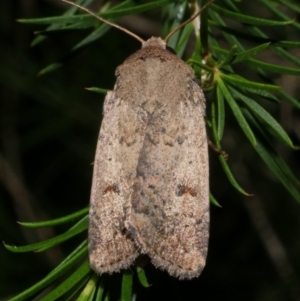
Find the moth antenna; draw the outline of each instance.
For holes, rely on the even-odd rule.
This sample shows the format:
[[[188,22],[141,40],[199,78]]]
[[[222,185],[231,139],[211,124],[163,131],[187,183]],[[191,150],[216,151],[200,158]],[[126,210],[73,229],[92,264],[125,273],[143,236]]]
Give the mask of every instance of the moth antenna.
[[[207,8],[214,2],[217,0],[211,0],[201,8],[199,12],[198,12],[193,16],[178,26],[169,33],[164,39],[164,40],[167,44],[168,39],[175,33],[183,27],[192,21],[198,16]],[[64,1],[66,0],[62,0]]]
[[[92,11],[87,8],[80,5],[71,1],[67,0],[62,0],[62,1],[74,6],[75,6],[93,16],[99,20],[105,23],[122,31],[135,38],[143,44],[145,41],[135,34],[126,29],[101,17]]]

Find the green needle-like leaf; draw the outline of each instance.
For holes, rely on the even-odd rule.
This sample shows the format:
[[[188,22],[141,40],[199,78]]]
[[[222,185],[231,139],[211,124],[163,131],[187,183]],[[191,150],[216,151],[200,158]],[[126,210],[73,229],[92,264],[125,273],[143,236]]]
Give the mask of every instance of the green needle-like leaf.
[[[27,299],[40,291],[46,287],[62,275],[71,268],[79,261],[85,256],[87,256],[87,245],[86,241],[85,241],[68,256],[68,261],[66,258],[63,264],[61,263],[55,270],[50,273],[43,279],[28,289],[24,291],[16,296],[10,299],[9,301],[22,301]]]
[[[158,8],[166,5],[172,2],[172,0],[156,0],[146,4],[136,5],[128,8],[118,9],[111,9],[105,12],[98,14],[105,19],[120,17],[132,14],[135,14]],[[45,18],[27,19],[19,19],[18,22],[30,24],[67,24],[81,22],[81,21],[90,22],[96,18],[88,14],[80,14],[82,15],[71,16],[49,17]],[[133,3],[135,1],[130,1]]]
[[[81,252],[83,254],[88,255],[84,253],[86,251],[87,253],[87,240],[85,240],[71,253],[55,268],[49,273],[49,275],[53,273],[54,274],[59,270],[64,267],[70,265],[70,262],[74,263],[74,258],[77,257],[77,253]],[[83,250],[85,251],[82,251]]]
[[[33,47],[40,43],[48,37],[41,35],[39,35],[31,42],[31,46]],[[62,15],[67,16],[72,16],[78,9],[77,7],[73,6],[72,6]],[[51,24],[47,29],[42,32],[44,32],[57,30],[61,29],[61,26],[58,24]],[[90,4],[92,0],[82,1],[84,0],[78,0],[74,2],[76,3],[84,6]]]
[[[144,269],[140,267],[138,267],[136,268],[137,274],[139,281],[143,287],[147,287],[146,288],[150,286],[147,279]]]
[[[95,274],[93,274],[87,283],[85,287],[78,298],[77,297],[77,301],[82,301],[89,300],[91,295],[95,293],[96,289],[97,279],[98,281],[98,276]]]
[[[102,24],[92,32],[85,38],[77,44],[71,49],[71,52],[75,51],[89,44],[103,36],[111,27],[110,25],[106,24]],[[123,9],[127,8],[127,7],[130,2],[131,1],[124,1],[112,8],[113,11],[119,9]],[[110,21],[114,22],[114,19],[110,20]]]
[[[53,238],[40,242],[25,246],[18,247],[5,244],[4,245],[7,249],[13,252],[19,253],[33,251],[39,252],[44,251],[44,250],[59,244],[76,235],[77,234],[86,230],[88,226],[88,217],[86,216],[74,226],[66,232]]]
[[[264,90],[279,91],[280,89],[280,87],[275,85],[264,84],[251,81],[245,79],[238,76],[234,74],[229,75],[222,73],[221,77],[228,83],[231,84],[238,86],[242,86],[245,89],[249,88],[251,89],[255,89],[260,90],[258,89]]]
[[[163,37],[167,35],[170,31],[180,25],[183,21],[184,13],[186,10],[186,4],[185,2],[179,3],[181,2],[177,3],[174,3],[163,8],[162,11],[162,15],[165,20],[164,25],[161,31],[161,36]],[[186,29],[184,28],[175,33],[175,34],[171,36],[167,43],[169,47],[170,47],[175,50],[178,56],[178,53],[179,49],[177,47],[180,38],[182,38],[183,31]],[[179,57],[183,56],[180,52]],[[188,27],[193,27],[189,24],[190,26]]]
[[[222,32],[222,33],[224,37],[228,42],[231,45],[237,45],[239,51],[243,51],[245,50],[240,41],[234,36],[230,34],[225,33],[227,32]],[[215,13],[214,11],[210,11],[210,14],[213,20],[218,24],[222,26],[226,26],[224,21],[222,19],[219,14]],[[214,45],[218,45],[219,44],[215,41]]]
[[[235,38],[239,38],[242,41],[248,41],[257,44],[262,44],[269,43],[277,45],[277,43],[278,43],[282,42],[278,40],[273,38],[258,36],[260,35],[251,34],[244,31],[240,31],[236,29],[228,27],[222,23],[219,23],[215,21],[210,20],[209,23],[212,27],[214,27],[218,29],[222,32],[222,34],[226,33]],[[241,51],[241,48],[238,49]],[[252,25],[251,28],[253,27]]]
[[[89,208],[85,208],[81,210],[66,216],[52,220],[40,222],[32,222],[34,223],[28,222],[18,222],[20,225],[29,228],[36,228],[49,227],[63,224],[67,223],[72,222],[80,218],[88,213]]]
[[[300,203],[300,196],[299,192],[295,187],[295,180],[297,181],[297,185],[299,186],[299,182],[289,169],[286,164],[282,164],[283,161],[279,157],[269,144],[269,143],[263,143],[259,140],[255,149],[260,156],[269,168],[280,181],[286,188],[293,197]],[[255,119],[248,110],[244,110],[244,113],[254,126],[258,129],[260,133],[264,133],[264,131],[259,125]],[[267,142],[267,138],[266,141]]]
[[[280,3],[284,6],[290,9],[295,12],[300,13],[300,10],[299,3],[295,1],[294,3],[289,1],[283,0],[277,0],[278,3]]]
[[[58,286],[52,290],[49,294],[48,294],[39,300],[42,301],[48,301],[57,300],[57,299],[68,291],[80,281],[83,280],[87,279],[88,275],[92,272],[91,271],[88,260],[87,262],[86,260],[76,271]]]
[[[221,208],[222,207],[211,193],[210,194],[209,199],[210,197],[210,202],[214,205]]]
[[[246,89],[244,88],[246,92],[245,93],[249,92],[249,93],[253,94],[258,95],[263,98],[269,101],[276,102],[274,103],[278,103],[280,102],[277,97],[274,96],[274,95],[263,89],[255,89],[248,87]],[[240,87],[241,91],[242,90],[244,89]],[[282,90],[277,91],[280,93],[281,91]],[[237,87],[236,85],[233,86]]]
[[[108,32],[111,27],[110,25],[105,24],[101,24],[99,27],[94,30],[94,31],[81,41],[72,48],[71,51],[74,51],[79,49],[93,42],[101,37],[106,33]]]
[[[240,186],[237,182],[232,173],[226,160],[223,155],[219,155],[219,159],[224,170],[226,174],[228,179],[234,188],[235,188],[241,193],[247,196],[251,196],[252,195],[248,193],[243,189]]]
[[[77,301],[77,299],[80,294],[85,287],[87,282],[87,280],[88,282],[90,277],[89,275],[84,279],[82,279],[75,284],[72,288],[72,289],[66,292],[63,296],[59,298],[59,300],[64,301],[72,301],[76,300]],[[92,299],[88,299],[86,300],[93,301],[93,299]]]
[[[256,67],[262,68],[264,70],[271,71],[277,73],[284,74],[288,74],[298,76],[300,76],[300,69],[298,68],[293,68],[280,66],[273,64],[264,62],[254,59],[249,59],[248,62],[251,63],[251,66]]]
[[[213,73],[214,71],[214,69],[208,66],[207,65],[200,62],[192,58],[188,60],[187,63],[188,64],[199,66],[200,68],[210,73]]]
[[[268,9],[270,11],[279,18],[283,20],[290,20],[290,17],[289,17],[275,6],[273,2],[268,1],[264,0],[260,0],[260,2],[261,4],[266,6]],[[291,25],[292,26],[299,30],[300,28],[300,24],[297,22],[293,21]]]
[[[184,27],[182,34],[181,34],[178,42],[175,49],[177,56],[181,58],[184,52],[190,36],[193,31],[194,28],[193,28],[192,24],[188,24],[188,25]]]
[[[284,91],[280,91],[280,94],[281,98],[282,98],[287,101],[295,107],[295,108],[300,109],[300,103],[299,99],[295,99],[295,98]]]
[[[233,113],[235,116],[240,126],[251,143],[254,147],[256,144],[256,139],[251,129],[241,111],[239,107],[236,103],[234,99],[229,91],[220,76],[216,80],[224,97],[227,101],[231,108]]]
[[[272,44],[272,48],[274,45],[274,48],[278,47],[291,48],[300,48],[300,42],[296,41],[278,41],[274,44]]]
[[[224,170],[231,184],[240,192],[245,195],[250,195],[242,189],[235,179],[228,165],[226,160],[222,154],[220,156],[219,154],[219,159]],[[213,103],[212,108],[212,127],[214,138],[215,138],[216,146],[220,148],[220,145],[219,138],[217,135],[217,128],[215,114],[215,106]],[[221,94],[221,90],[219,93]]]
[[[256,148],[255,148],[257,152],[260,156],[265,162],[270,169],[277,177],[280,181],[286,188],[293,197],[300,203],[300,195],[298,191],[286,176],[277,164],[275,160],[274,159],[274,154],[271,154],[269,150],[264,147],[262,143],[259,142]]]
[[[129,270],[125,270],[124,272],[123,270],[122,281],[121,298],[122,301],[131,301],[132,299],[132,292],[133,276],[132,272]]]
[[[100,277],[100,279],[98,279],[98,284],[96,290],[95,298],[91,301],[96,300],[103,300],[103,298],[105,290],[104,291],[105,287],[105,280],[104,282],[103,277]]]
[[[295,0],[294,4],[293,2],[291,2],[284,0],[277,0],[277,2],[282,4],[283,5],[287,7],[291,10],[295,12],[300,13],[300,8],[297,2]]]
[[[280,21],[270,20],[253,17],[239,13],[237,13],[224,9],[219,6],[213,3],[212,8],[212,9],[220,14],[239,22],[253,25],[268,26],[284,26],[293,23],[293,20],[285,21]]]
[[[233,88],[229,88],[229,89],[235,97],[237,100],[237,98],[241,100],[247,107],[271,129],[271,133],[277,138],[281,140],[283,142],[288,146],[292,148],[297,149],[297,147],[295,147],[287,134],[284,130],[274,118],[262,107],[254,101]]]
[[[106,94],[108,90],[106,89],[95,87],[91,87],[87,88],[84,88],[89,91],[98,93],[102,94]]]
[[[45,75],[45,74],[53,71],[59,68],[63,65],[63,63],[57,62],[55,63],[53,63],[47,66],[38,72],[38,76]]]
[[[236,55],[232,63],[233,64],[241,62],[246,61],[251,58],[257,55],[262,52],[269,47],[271,43],[265,43],[263,44],[258,46],[242,52],[236,54]]]
[[[234,59],[236,55],[238,49],[236,45],[233,45],[231,49],[228,53],[224,60],[221,61],[216,67],[220,69],[221,68],[224,66],[231,64],[231,63]]]
[[[219,86],[217,86],[217,126],[217,136],[219,140],[222,140],[224,130],[225,122],[225,111],[224,102],[224,98]]]
[[[103,23],[94,30],[87,36],[73,47],[69,52],[67,55],[60,59],[60,62],[56,62],[49,65],[42,69],[39,73],[39,75],[43,75],[47,73],[51,72],[57,69],[63,65],[61,62],[65,61],[69,56],[70,58],[70,53],[77,51],[81,48],[82,48],[93,42],[101,37],[106,33],[108,32],[111,27],[110,25]],[[80,22],[67,27],[68,29],[75,26],[79,26],[80,28],[84,28],[89,27],[93,25],[95,21],[97,22],[99,21],[94,18],[92,19],[93,23],[89,22]],[[114,11],[118,10],[125,9],[131,1],[125,1],[120,4],[112,8],[110,11]],[[113,21],[115,20],[111,20],[109,21]]]

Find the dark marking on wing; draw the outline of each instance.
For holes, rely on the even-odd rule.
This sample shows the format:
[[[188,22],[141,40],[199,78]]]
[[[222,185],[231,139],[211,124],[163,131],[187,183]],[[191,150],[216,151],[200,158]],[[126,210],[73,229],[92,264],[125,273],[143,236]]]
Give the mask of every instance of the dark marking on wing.
[[[190,187],[186,185],[177,185],[177,190],[176,188],[175,194],[178,196],[183,196],[184,194],[188,194],[192,196],[193,197],[197,196],[197,194],[196,190],[191,187]]]

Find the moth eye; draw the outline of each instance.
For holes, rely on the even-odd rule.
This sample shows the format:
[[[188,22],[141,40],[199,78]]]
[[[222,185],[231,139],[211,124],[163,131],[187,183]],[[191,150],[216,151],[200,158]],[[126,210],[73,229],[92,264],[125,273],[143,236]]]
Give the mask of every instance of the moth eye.
[[[168,46],[166,46],[166,50],[167,50],[172,53],[176,55],[176,51],[172,48]]]

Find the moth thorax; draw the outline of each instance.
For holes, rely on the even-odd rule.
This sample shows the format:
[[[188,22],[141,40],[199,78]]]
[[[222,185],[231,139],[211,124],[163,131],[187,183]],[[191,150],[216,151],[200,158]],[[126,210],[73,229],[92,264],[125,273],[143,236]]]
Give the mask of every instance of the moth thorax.
[[[143,41],[142,48],[149,47],[159,47],[165,49],[166,49],[166,42],[164,40],[159,37],[151,37],[151,38],[144,42]]]

